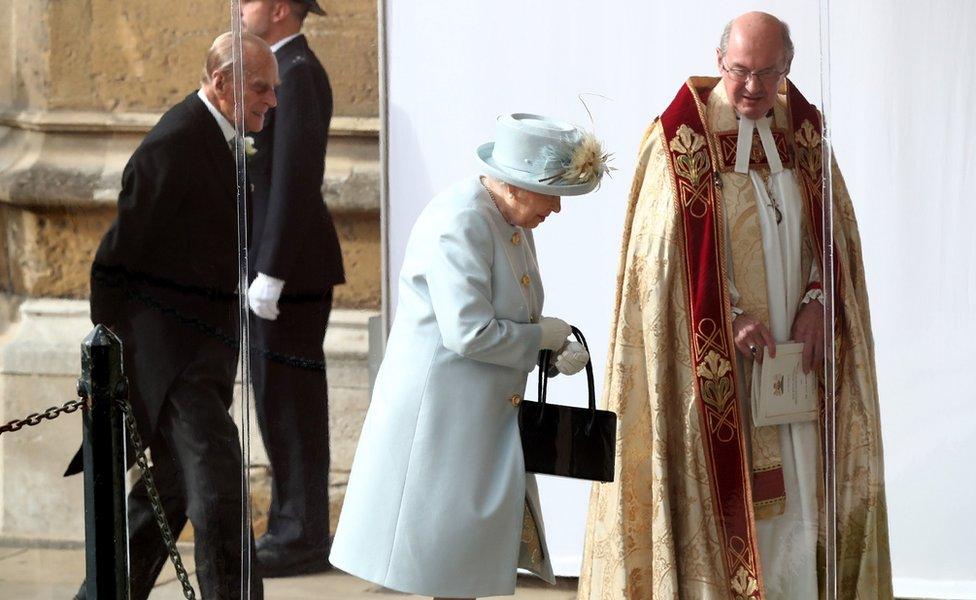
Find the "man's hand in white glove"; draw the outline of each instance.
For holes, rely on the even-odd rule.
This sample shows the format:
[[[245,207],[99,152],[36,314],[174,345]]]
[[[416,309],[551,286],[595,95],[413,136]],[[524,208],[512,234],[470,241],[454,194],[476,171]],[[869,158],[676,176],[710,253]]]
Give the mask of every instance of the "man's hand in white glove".
[[[580,342],[572,341],[567,343],[557,355],[554,364],[555,368],[563,375],[574,375],[584,368],[588,362],[590,357],[588,352]]]
[[[285,281],[268,276],[259,272],[257,276],[248,288],[248,303],[251,310],[258,317],[269,320],[275,320],[279,314],[279,310],[277,306]]]
[[[548,317],[542,317],[539,324],[542,330],[540,349],[558,350],[563,347],[567,338],[572,334],[570,325],[561,319]]]

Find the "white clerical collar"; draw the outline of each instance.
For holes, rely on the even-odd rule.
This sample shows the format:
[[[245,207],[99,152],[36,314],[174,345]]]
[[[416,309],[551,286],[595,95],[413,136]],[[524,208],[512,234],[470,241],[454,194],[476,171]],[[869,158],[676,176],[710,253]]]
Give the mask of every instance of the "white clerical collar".
[[[272,52],[275,52],[289,42],[301,35],[301,32],[285,37],[274,44],[270,46]]]
[[[199,89],[197,95],[203,102],[216,121],[224,137],[225,141],[229,142],[235,138],[236,134],[234,126],[230,123],[210,101],[207,97],[203,89]]]
[[[757,120],[752,120],[740,115],[735,169],[736,173],[748,173],[752,146],[754,129],[758,129],[760,139],[771,173],[779,173],[784,169],[770,129],[771,116],[767,116]]]

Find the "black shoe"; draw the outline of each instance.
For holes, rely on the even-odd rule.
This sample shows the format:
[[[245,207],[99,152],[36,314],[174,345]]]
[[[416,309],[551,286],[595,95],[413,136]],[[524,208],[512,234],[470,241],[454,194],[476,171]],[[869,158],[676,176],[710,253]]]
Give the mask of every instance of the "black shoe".
[[[325,572],[332,568],[328,558],[328,549],[323,547],[315,548],[282,546],[269,544],[258,544],[257,551],[257,569],[260,576],[268,578],[287,577]]]

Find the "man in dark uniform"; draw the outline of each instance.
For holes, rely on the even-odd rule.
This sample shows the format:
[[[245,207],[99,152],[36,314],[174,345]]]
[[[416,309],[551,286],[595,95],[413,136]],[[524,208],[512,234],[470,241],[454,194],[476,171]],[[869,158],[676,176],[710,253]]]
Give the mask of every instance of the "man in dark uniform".
[[[255,136],[256,154],[249,163],[249,176],[254,186],[253,228],[249,251],[250,277],[249,304],[255,316],[251,321],[251,367],[258,421],[274,477],[267,534],[257,541],[257,558],[263,576],[285,576],[328,570],[329,528],[328,470],[329,464],[328,405],[323,342],[331,308],[333,286],[345,282],[337,233],[322,196],[326,142],[333,106],[328,76],[300,31],[308,13],[324,14],[315,0],[244,0],[241,5],[244,28],[271,44],[280,65],[279,108],[269,111],[264,130]]]
[[[238,358],[239,319],[237,315],[238,253],[234,112],[233,37],[228,33],[217,38],[208,52],[200,89],[166,112],[137,148],[124,169],[117,218],[99,245],[92,268],[91,321],[109,326],[123,341],[125,369],[130,382],[130,401],[142,437],[151,450],[153,475],[173,534],[177,537],[189,518],[194,530],[196,573],[203,599],[238,599],[242,597],[242,460],[237,429],[229,413]],[[128,499],[132,599],[146,599],[168,556],[155,520],[143,478],[139,478]],[[243,36],[244,79],[243,120],[246,131],[261,130],[266,112],[276,104],[277,65],[269,46],[256,36]],[[261,580],[251,575],[249,598],[263,598]],[[76,456],[67,474],[81,470],[80,456]],[[88,597],[84,583],[77,598]]]

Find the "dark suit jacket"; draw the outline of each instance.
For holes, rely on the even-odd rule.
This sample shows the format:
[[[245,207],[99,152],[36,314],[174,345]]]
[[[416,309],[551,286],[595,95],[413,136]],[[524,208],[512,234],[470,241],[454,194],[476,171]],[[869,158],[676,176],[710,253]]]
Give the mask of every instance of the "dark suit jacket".
[[[101,241],[93,262],[90,299],[92,323],[108,325],[123,341],[125,370],[130,379],[130,400],[144,440],[149,444],[168,387],[202,349],[214,347],[213,336],[188,323],[189,319],[235,339],[239,337],[237,318],[238,256],[236,171],[233,155],[217,123],[195,92],[165,113],[135,151],[123,171],[117,218]],[[232,378],[236,349],[228,348],[229,370]],[[80,457],[75,458],[68,474],[81,466]],[[218,343],[215,352],[223,353],[223,344]],[[149,305],[147,298],[159,305]]]
[[[267,114],[264,130],[253,135],[257,152],[248,162],[248,173],[253,186],[253,227],[249,252],[251,276],[259,272],[285,281],[284,298],[297,294],[322,294],[333,286],[345,282],[338,237],[330,214],[323,201],[322,188],[327,137],[333,109],[332,93],[326,72],[309,47],[304,36],[300,35],[276,51],[281,83],[277,90],[277,107]]]
[[[194,92],[164,114],[135,151],[123,171],[117,218],[103,238],[95,256],[93,268],[121,269],[174,283],[189,289],[209,290],[230,295],[237,289],[237,202],[234,158],[214,118]],[[114,314],[120,307],[116,286],[104,286],[98,278],[93,278],[91,305],[93,322],[115,322]],[[194,294],[185,294],[180,301],[191,303],[190,309],[201,308]]]

